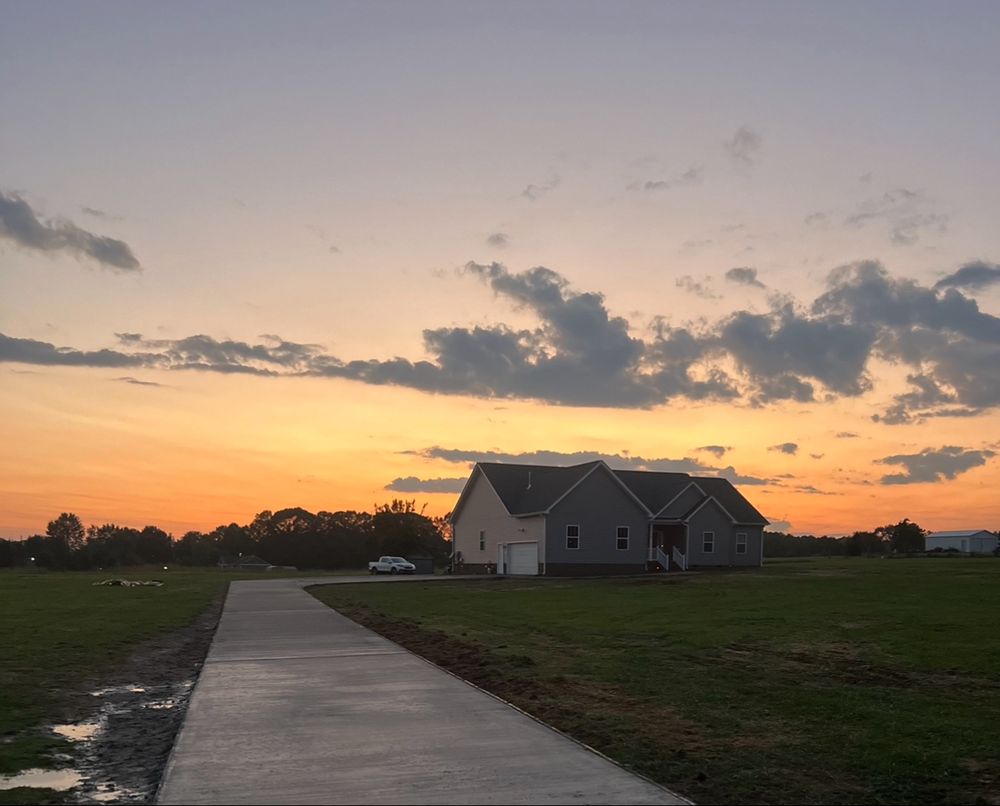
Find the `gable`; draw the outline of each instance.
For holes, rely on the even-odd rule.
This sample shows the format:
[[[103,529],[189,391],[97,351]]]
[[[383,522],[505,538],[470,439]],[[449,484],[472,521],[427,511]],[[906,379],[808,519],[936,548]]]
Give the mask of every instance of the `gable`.
[[[705,500],[706,496],[698,484],[692,482],[678,494],[657,514],[657,518],[674,519],[680,519],[698,504]]]
[[[644,519],[649,517],[649,513],[644,506],[616,476],[611,470],[601,463],[599,467],[582,479],[552,506],[550,511],[554,513],[578,512],[582,514],[596,509],[606,511],[622,511],[630,513],[639,513]]]

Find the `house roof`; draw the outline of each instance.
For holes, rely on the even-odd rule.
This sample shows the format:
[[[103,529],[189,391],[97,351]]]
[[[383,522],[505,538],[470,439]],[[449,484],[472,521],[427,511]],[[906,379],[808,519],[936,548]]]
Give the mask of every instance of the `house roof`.
[[[767,524],[767,519],[749,503],[729,481],[723,478],[692,476],[686,473],[675,473],[626,470],[611,470],[602,460],[567,467],[519,464],[480,463],[476,466],[486,477],[510,514],[520,516],[545,512],[587,475],[602,466],[613,474],[632,495],[654,515],[694,481],[706,495],[696,505],[700,506],[709,496],[715,498],[737,523]]]
[[[941,531],[930,533],[925,536],[928,538],[944,538],[969,537],[985,533],[991,536],[996,536],[988,530],[981,529],[978,530]]]
[[[256,555],[247,555],[242,557],[241,557],[237,563],[238,566],[268,566],[271,564]]]
[[[602,462],[596,461],[568,467],[491,463],[482,463],[478,465],[509,512],[514,516],[545,511],[560,497]]]

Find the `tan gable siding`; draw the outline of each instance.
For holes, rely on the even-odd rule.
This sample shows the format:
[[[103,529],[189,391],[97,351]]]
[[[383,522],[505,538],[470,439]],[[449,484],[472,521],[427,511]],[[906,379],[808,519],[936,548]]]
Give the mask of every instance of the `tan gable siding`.
[[[455,550],[461,553],[464,563],[477,565],[497,562],[497,547],[499,543],[535,540],[539,542],[539,556],[544,557],[544,516],[516,519],[509,514],[483,474],[477,471],[468,494],[454,525]],[[485,530],[485,550],[479,551],[479,530]]]

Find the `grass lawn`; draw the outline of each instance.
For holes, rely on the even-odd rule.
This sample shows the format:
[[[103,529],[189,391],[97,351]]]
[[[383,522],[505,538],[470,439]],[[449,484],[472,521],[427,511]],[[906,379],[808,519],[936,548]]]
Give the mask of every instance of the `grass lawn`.
[[[53,573],[41,571],[0,571],[0,770],[3,775],[29,768],[51,766],[53,752],[68,747],[43,728],[52,721],[62,698],[96,676],[113,670],[140,642],[192,624],[210,604],[224,593],[229,580],[262,578],[260,573],[221,572],[215,569],[131,569],[114,571]],[[96,587],[92,583],[112,577],[164,580],[165,586],[136,588]]]
[[[774,561],[762,569],[708,572],[688,576],[592,580],[527,579],[458,581],[444,584],[329,586],[310,589],[321,600],[637,770],[702,803],[1000,803],[1000,559],[868,559]]]

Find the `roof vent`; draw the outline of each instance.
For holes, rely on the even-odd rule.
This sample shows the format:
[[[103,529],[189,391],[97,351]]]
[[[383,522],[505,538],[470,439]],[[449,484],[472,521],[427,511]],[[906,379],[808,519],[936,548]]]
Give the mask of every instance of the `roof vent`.
[[[528,481],[526,489],[530,490],[532,486],[531,475],[531,471],[528,471]]]

